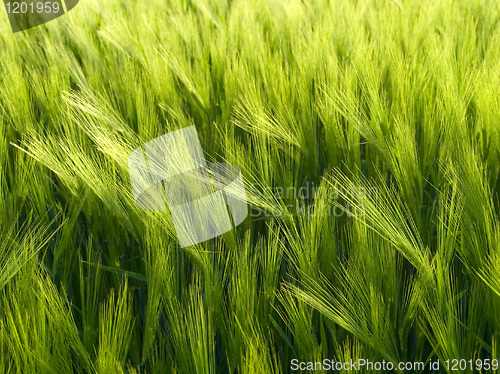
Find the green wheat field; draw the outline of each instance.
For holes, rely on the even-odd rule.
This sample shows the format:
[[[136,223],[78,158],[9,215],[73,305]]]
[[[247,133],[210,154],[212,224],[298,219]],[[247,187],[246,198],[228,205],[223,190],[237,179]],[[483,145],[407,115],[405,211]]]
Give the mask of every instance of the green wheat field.
[[[500,2],[493,0],[83,0],[71,13],[39,27],[13,34],[2,5],[0,19],[0,373],[270,373],[311,372],[309,363],[366,361],[390,363],[398,373],[497,373],[500,345]],[[250,212],[244,222],[223,236],[181,249],[169,211],[144,211],[134,204],[127,159],[134,149],[165,133],[195,125],[208,162],[228,162],[242,169]],[[398,363],[420,363],[425,366],[402,371]],[[368,367],[337,372],[385,372]]]

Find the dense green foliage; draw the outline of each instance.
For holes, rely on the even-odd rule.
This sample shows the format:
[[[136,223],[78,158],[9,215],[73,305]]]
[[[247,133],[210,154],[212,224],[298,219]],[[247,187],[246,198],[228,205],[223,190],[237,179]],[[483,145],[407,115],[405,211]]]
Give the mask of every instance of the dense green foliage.
[[[289,373],[292,358],[304,361],[364,359],[394,361],[499,358],[500,298],[500,43],[499,2],[492,0],[106,0],[83,0],[71,13],[44,26],[12,35],[4,11],[0,19],[0,370],[7,373],[132,372],[163,373]],[[250,201],[250,216],[230,234],[183,250],[179,246],[169,212],[145,212],[134,205],[128,174],[128,157],[132,150],[159,135],[195,124],[208,160],[226,161],[242,168]]]

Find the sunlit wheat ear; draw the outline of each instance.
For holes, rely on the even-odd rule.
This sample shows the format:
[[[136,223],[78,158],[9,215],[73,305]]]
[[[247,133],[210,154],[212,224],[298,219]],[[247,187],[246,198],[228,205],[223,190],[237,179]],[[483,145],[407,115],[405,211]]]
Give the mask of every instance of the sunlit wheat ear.
[[[359,213],[353,216],[391,242],[413,265],[428,276],[431,276],[431,270],[428,250],[424,246],[420,238],[414,222],[404,203],[394,190],[384,186],[373,186],[358,178],[353,181],[338,171],[333,171],[330,179],[326,179],[344,200],[351,204]],[[369,191],[374,187],[378,190],[377,194],[371,196],[359,191]]]
[[[101,307],[99,318],[100,322],[99,337],[99,350],[97,364],[100,371],[116,371],[121,372],[124,366],[131,339],[131,333],[133,326],[133,320],[130,302],[131,302],[128,287],[126,283],[119,292],[118,296],[115,296],[115,290],[112,289],[108,302]],[[123,332],[119,336],[113,332],[119,330]]]
[[[476,270],[477,275],[492,291],[498,295],[500,295],[500,255],[496,254],[492,254],[487,262],[485,267],[479,270]]]
[[[33,217],[30,217],[28,221],[17,231],[16,226],[18,225],[12,224],[10,228],[6,228],[2,235],[0,247],[0,290],[4,288],[20,269],[35,257],[49,242],[53,236],[57,234],[57,230],[51,230],[52,226],[56,224],[58,217],[55,217],[50,223],[46,224],[34,221]]]

